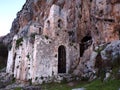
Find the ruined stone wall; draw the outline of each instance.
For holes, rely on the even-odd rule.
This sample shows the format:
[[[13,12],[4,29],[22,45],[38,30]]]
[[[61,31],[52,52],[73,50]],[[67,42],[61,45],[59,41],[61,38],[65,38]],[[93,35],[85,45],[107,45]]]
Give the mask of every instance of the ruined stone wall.
[[[52,81],[56,78],[57,81],[58,71],[58,49],[62,44],[65,48],[66,54],[66,74],[69,74],[70,70],[77,66],[76,65],[74,61],[76,61],[78,58],[79,60],[79,45],[78,45],[74,43],[73,44],[69,42],[68,35],[68,33],[65,33],[61,30],[58,37],[57,35],[55,38],[47,37],[43,35],[36,35],[35,38],[34,43],[31,42],[31,37],[25,38],[15,38],[13,43],[14,47],[13,46],[10,52],[9,50],[9,56],[7,66],[7,73],[12,74],[14,74],[14,77],[19,80],[24,81],[32,80],[33,83],[42,83],[43,81],[47,82],[51,82]],[[18,46],[18,41],[19,41],[19,45]],[[20,41],[18,40],[22,40]]]
[[[6,72],[14,75],[15,78],[21,80],[28,80],[28,78],[31,78],[33,72],[32,69],[33,71],[32,67],[33,69],[32,63],[33,65],[33,51],[34,47],[32,43],[30,42],[30,38],[21,38],[17,37],[16,39],[16,36],[13,40],[13,46],[9,52],[8,60],[7,64],[7,68]]]
[[[17,79],[24,80],[33,79],[34,83],[37,77],[38,78],[40,78],[44,76],[50,76],[53,74],[52,70],[56,76],[57,72],[57,59],[55,56],[57,55],[59,46],[63,44],[66,48],[67,68],[67,73],[70,72],[78,76],[80,76],[84,75],[89,71],[93,72],[95,71],[94,66],[95,66],[96,56],[98,55],[99,45],[106,44],[111,42],[115,40],[119,40],[120,38],[120,9],[120,1],[118,0],[27,0],[22,9],[19,13],[18,11],[17,17],[14,21],[12,25],[11,32],[12,36],[17,35],[17,39],[14,43],[14,39],[13,39],[12,43],[12,48],[10,52],[9,53],[7,69],[8,74],[9,73],[14,73],[14,75]],[[21,47],[17,48],[16,49],[17,42],[20,38],[24,38],[23,39],[22,43],[19,43]],[[4,38],[4,42],[8,41],[10,39]],[[35,82],[41,82],[41,79],[37,79],[39,80]],[[14,68],[10,68],[14,66],[15,66]],[[46,71],[44,73],[44,70],[48,70]],[[11,62],[15,62],[15,65],[14,64],[14,63]],[[42,72],[43,70],[43,73],[39,73]],[[20,74],[23,73],[22,75]]]

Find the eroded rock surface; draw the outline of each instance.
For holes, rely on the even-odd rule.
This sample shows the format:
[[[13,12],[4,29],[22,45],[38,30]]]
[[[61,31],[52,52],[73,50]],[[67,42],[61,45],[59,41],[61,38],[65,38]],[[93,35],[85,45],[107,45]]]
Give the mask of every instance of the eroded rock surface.
[[[22,10],[17,13],[17,18],[13,22],[10,32],[7,36],[3,37],[3,43],[12,43],[12,47],[9,52],[8,58],[7,69],[8,74],[14,74],[14,77],[20,80],[26,81],[30,80],[34,83],[38,83],[54,81],[56,76],[58,78],[60,74],[71,74],[77,76],[81,76],[90,78],[91,80],[96,77],[95,75],[96,71],[95,68],[97,57],[105,59],[106,56],[99,57],[100,53],[104,48],[101,49],[101,45],[105,45],[115,40],[120,40],[120,1],[118,0],[27,0],[22,9]],[[111,54],[114,54],[116,53],[120,50],[116,48],[116,52]],[[61,59],[63,63],[58,63]],[[110,56],[112,58],[116,58],[111,56]]]

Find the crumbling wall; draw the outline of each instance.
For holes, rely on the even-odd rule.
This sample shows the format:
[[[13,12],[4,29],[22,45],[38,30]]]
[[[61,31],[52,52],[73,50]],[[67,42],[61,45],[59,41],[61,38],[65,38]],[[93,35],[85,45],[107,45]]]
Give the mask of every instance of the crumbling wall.
[[[57,67],[52,68],[54,66],[53,64],[57,65],[57,58],[53,57],[57,54],[58,47],[63,44],[66,48],[67,64],[67,71],[68,73],[71,69],[70,73],[72,73],[78,76],[81,76],[85,74],[90,71],[94,73],[94,68],[97,55],[99,54],[98,49],[101,44],[106,44],[111,42],[115,40],[119,40],[120,38],[120,33],[119,29],[120,23],[120,4],[119,0],[27,0],[22,9],[19,13],[18,11],[17,17],[14,21],[12,25],[11,32],[12,36],[14,36],[14,34],[17,34],[19,40],[22,36],[23,38],[22,46],[20,43],[20,47],[16,50],[16,45],[13,38],[13,46],[9,54],[8,60],[7,71],[11,73],[13,69],[11,69],[12,65],[16,67],[13,75],[19,79],[25,80],[33,78],[35,83],[35,78],[39,76],[49,76],[44,74],[40,74],[41,70],[39,69],[42,65],[38,59],[44,60],[45,61],[42,70],[44,69],[53,70],[55,75],[57,72]],[[90,37],[90,41],[89,39],[84,41],[84,37]],[[46,68],[45,66],[47,62],[50,67],[51,68]],[[51,76],[53,72],[52,71],[48,71],[49,75]],[[8,41],[10,39],[4,38],[4,42]],[[33,71],[34,71],[36,75],[32,75]],[[20,69],[17,69],[18,66],[20,66]],[[25,73],[21,76],[20,73]],[[50,60],[51,59],[54,61],[50,62]],[[13,63],[15,59],[15,65]],[[49,55],[48,51],[51,52]],[[41,56],[38,55],[41,53]],[[28,58],[30,58],[30,62]],[[40,81],[38,80],[38,82],[42,82]],[[37,37],[35,36],[38,35]],[[38,65],[35,64],[37,63]]]

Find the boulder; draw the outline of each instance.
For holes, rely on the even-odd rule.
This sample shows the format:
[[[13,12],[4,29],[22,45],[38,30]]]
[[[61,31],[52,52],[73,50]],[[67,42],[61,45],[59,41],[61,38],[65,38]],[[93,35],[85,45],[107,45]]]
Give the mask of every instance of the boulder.
[[[102,51],[101,52],[101,56],[103,60],[105,66],[107,67],[111,67],[112,68],[118,66],[119,66],[120,62],[120,40],[116,40],[118,41],[114,41],[107,45],[105,49]]]

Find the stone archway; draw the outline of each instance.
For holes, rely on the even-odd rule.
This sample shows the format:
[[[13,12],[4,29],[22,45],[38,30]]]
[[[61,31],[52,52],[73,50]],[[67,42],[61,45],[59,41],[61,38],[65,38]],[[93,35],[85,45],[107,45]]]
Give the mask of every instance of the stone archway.
[[[61,45],[60,47],[59,45],[58,52],[58,73],[66,73],[66,53],[65,46]]]

